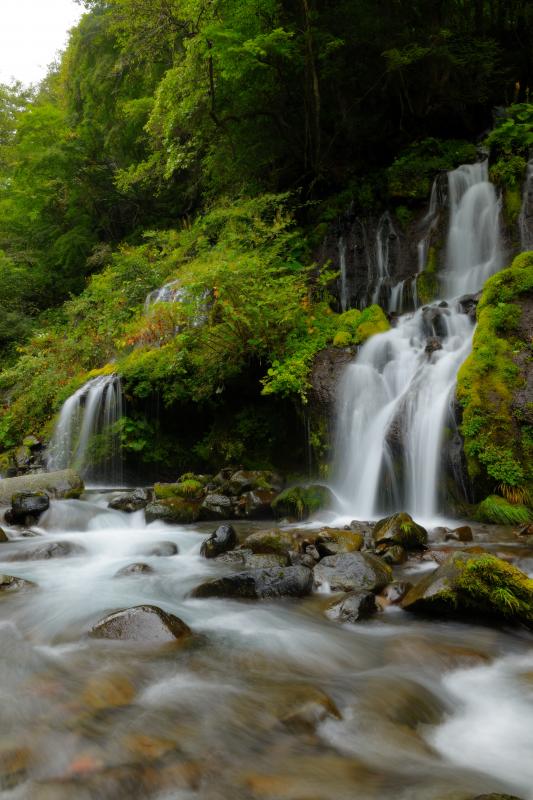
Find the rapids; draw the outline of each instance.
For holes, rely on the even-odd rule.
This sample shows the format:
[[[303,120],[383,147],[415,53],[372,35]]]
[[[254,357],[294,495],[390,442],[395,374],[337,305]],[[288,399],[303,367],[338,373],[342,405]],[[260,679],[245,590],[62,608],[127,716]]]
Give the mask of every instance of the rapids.
[[[194,586],[225,568],[199,557],[201,541],[214,525],[175,527],[156,522],[145,526],[143,512],[130,515],[106,508],[111,494],[91,492],[83,500],[55,501],[29,537],[8,528],[13,541],[1,545],[2,571],[36,581],[38,588],[1,598],[1,691],[0,797],[43,800],[129,798],[200,800],[318,799],[323,800],[460,800],[499,790],[533,800],[533,778],[530,755],[533,743],[532,638],[529,634],[447,622],[424,622],[394,608],[356,626],[341,626],[323,617],[326,594],[316,594],[301,602],[248,603],[223,600],[193,600],[187,597]],[[89,627],[109,611],[143,603],[152,603],[181,617],[196,633],[191,645],[162,652],[86,638]],[[47,541],[68,541],[83,547],[81,555],[38,561],[12,561],[10,556]],[[302,706],[330,710],[317,725],[291,723],[291,711]],[[116,571],[135,560],[152,565],[154,574],[116,578]],[[159,542],[174,542],[180,551],[171,557],[148,555]],[[517,546],[504,540],[497,547],[518,556]],[[260,525],[236,523],[243,534]]]

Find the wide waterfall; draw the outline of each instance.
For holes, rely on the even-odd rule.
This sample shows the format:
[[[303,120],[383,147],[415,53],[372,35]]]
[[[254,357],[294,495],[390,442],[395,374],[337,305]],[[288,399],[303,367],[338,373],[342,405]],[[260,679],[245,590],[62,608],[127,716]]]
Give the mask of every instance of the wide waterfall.
[[[485,280],[502,266],[500,235],[500,202],[488,176],[487,162],[458,167],[448,175],[449,224],[445,268],[441,274],[444,299],[400,317],[395,327],[388,332],[374,336],[361,348],[355,361],[346,368],[339,399],[335,473],[339,512],[360,519],[369,519],[394,510],[406,510],[419,519],[433,519],[442,508],[441,488],[445,429],[451,419],[451,401],[459,367],[470,351],[474,325],[458,303],[461,294],[480,291]]]
[[[122,462],[120,448],[120,435],[118,424],[123,415],[121,378],[116,374],[94,377],[86,383],[66,400],[61,409],[48,452],[48,466],[50,470],[75,467],[85,479],[95,483],[119,486],[122,482]]]

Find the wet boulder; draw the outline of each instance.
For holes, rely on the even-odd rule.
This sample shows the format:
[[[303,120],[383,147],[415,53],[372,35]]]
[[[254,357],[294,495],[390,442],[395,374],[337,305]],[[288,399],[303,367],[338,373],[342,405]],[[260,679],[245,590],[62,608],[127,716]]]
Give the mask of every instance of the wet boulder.
[[[351,552],[323,558],[314,568],[314,581],[319,586],[327,586],[333,591],[342,591],[346,592],[359,591],[366,591],[373,592],[378,591],[392,581],[392,570],[380,559],[368,553]]]
[[[9,539],[7,535],[3,529],[1,527],[0,529],[0,543],[5,543],[9,542]]]
[[[447,530],[444,535],[445,541],[450,541],[469,542],[473,540],[473,535],[472,530],[470,526],[462,526],[451,530]]]
[[[44,560],[82,555],[86,550],[80,545],[65,541],[59,542],[51,542],[43,544],[33,548],[26,548],[18,550],[14,553],[10,554],[5,560],[10,562],[21,561]]]
[[[180,498],[192,500],[199,500],[205,495],[204,483],[190,473],[181,477],[179,481],[175,483],[154,483],[154,495],[156,500],[164,500],[174,498]]]
[[[294,543],[293,536],[288,532],[277,529],[256,532],[250,535],[244,540],[243,547],[250,549],[254,553],[270,553],[286,555],[290,550],[294,549]]]
[[[200,519],[205,520],[222,520],[234,517],[233,506],[231,499],[225,495],[216,493],[212,493],[207,495],[201,504],[199,511]]]
[[[162,644],[180,641],[191,634],[190,628],[178,617],[152,605],[141,605],[117,611],[108,615],[99,621],[91,628],[89,635],[94,638],[139,642],[149,644]]]
[[[377,549],[385,549],[393,545],[398,545],[408,550],[424,549],[427,544],[428,536],[426,529],[414,522],[411,516],[404,512],[400,512],[381,520],[376,523],[373,530],[373,538]]]
[[[0,481],[0,504],[8,506],[11,502],[13,495],[20,493],[35,493],[44,492],[49,498],[66,499],[79,497],[85,488],[80,476],[74,470],[68,469],[49,473],[37,473],[11,478],[6,478]]]
[[[16,576],[0,575],[0,593],[4,593],[17,591],[36,587],[36,584],[31,581]]]
[[[448,333],[448,326],[447,319],[450,315],[449,309],[436,306],[429,306],[423,309],[422,318],[424,331],[427,337],[445,338]]]
[[[314,687],[305,685],[290,686],[287,695],[281,698],[277,715],[281,723],[293,733],[313,733],[319,724],[328,718],[341,719],[342,715],[332,699],[323,691]]]
[[[328,618],[343,623],[354,623],[359,620],[367,618],[377,611],[376,597],[370,592],[351,592],[340,600],[335,601],[328,606],[325,613]]]
[[[311,484],[303,486],[296,486],[286,489],[277,496],[272,504],[272,508],[277,518],[285,517],[298,520],[304,520],[317,511],[330,507],[333,503],[334,499],[331,490],[326,486],[319,484]]]
[[[315,546],[320,557],[324,557],[343,553],[359,551],[363,547],[364,541],[364,534],[348,530],[342,530],[330,528],[324,528],[318,534],[315,541]]]
[[[405,610],[432,615],[462,618],[471,615],[508,622],[522,623],[533,628],[533,582],[516,567],[491,554],[483,552],[457,552],[448,557],[437,570],[426,576],[407,593],[401,604]]]
[[[244,560],[244,566],[248,569],[271,568],[288,566],[290,563],[288,554],[264,553],[254,553],[247,550]]]
[[[278,493],[282,490],[284,482],[281,476],[271,471],[265,470],[238,470],[230,475],[227,482],[231,493],[235,495],[239,495],[256,490],[264,490],[270,492]]]
[[[239,497],[236,508],[236,512],[238,516],[248,519],[266,519],[272,517],[272,504],[278,494],[275,491],[262,489],[255,489],[244,493]]]
[[[213,558],[234,549],[237,543],[237,537],[234,529],[229,523],[218,527],[210,537],[205,540],[202,544],[200,554],[206,558]]]
[[[121,494],[109,503],[108,507],[114,510],[118,510],[128,513],[132,513],[144,509],[152,499],[152,493],[150,490],[143,488],[138,488],[131,492]]]
[[[461,296],[457,302],[460,312],[468,315],[474,323],[476,320],[476,311],[479,300],[481,296],[481,292],[477,294],[468,294]]]
[[[48,496],[45,492],[20,492],[12,495],[11,508],[6,513],[6,520],[9,524],[22,525],[31,524],[38,519],[50,506],[50,500]]]
[[[148,504],[145,508],[145,517],[147,524],[158,520],[166,522],[170,524],[186,524],[194,522],[198,520],[200,515],[200,503],[197,501],[192,501],[181,498],[167,498],[169,499],[156,500]]]
[[[154,570],[149,564],[138,562],[127,565],[120,569],[115,573],[114,577],[124,577],[133,575],[150,574],[154,574]]]
[[[402,546],[398,545],[392,545],[385,550],[380,556],[384,562],[392,566],[399,565],[403,563],[407,560],[407,552]]]
[[[276,568],[256,569],[207,581],[199,586],[192,592],[192,596],[196,598],[223,597],[241,599],[270,599],[288,596],[295,597],[303,597],[311,592],[313,581],[311,569],[301,566],[289,566]]]

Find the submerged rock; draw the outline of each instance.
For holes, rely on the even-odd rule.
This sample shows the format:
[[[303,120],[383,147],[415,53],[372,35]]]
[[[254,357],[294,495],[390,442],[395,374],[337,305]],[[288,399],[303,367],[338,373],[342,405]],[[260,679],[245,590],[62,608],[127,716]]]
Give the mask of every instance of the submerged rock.
[[[30,525],[40,517],[50,506],[50,500],[48,496],[45,492],[20,492],[13,495],[11,503],[11,507],[5,514],[6,521],[10,524],[19,525]]]
[[[108,504],[108,507],[114,510],[122,511],[128,513],[132,513],[144,509],[152,499],[152,493],[150,490],[143,488],[138,488],[131,492],[122,494],[117,497]]]
[[[325,613],[328,618],[345,623],[354,623],[359,620],[367,618],[377,611],[376,597],[370,592],[352,592],[340,600],[335,601],[328,606]]]
[[[376,523],[373,530],[373,538],[376,545],[387,547],[393,545],[399,545],[408,550],[417,549],[422,549],[426,546],[428,539],[428,535],[426,529],[414,522],[411,516],[405,512],[401,512],[381,520]]]
[[[60,542],[53,542],[40,545],[37,547],[20,550],[8,556],[5,560],[12,562],[18,561],[39,560],[58,558],[80,555],[84,553],[85,549],[80,545],[69,542],[64,541]]]
[[[191,634],[190,628],[178,617],[152,605],[140,605],[115,612],[103,618],[91,628],[89,635],[94,638],[134,641],[144,643],[166,643],[184,639]]]
[[[304,686],[291,686],[287,697],[283,697],[283,706],[278,714],[280,721],[290,730],[295,733],[312,733],[322,721],[328,718],[341,719],[342,715],[332,699],[324,692],[314,687],[302,685]]]
[[[146,555],[150,556],[165,557],[169,557],[178,554],[178,549],[177,545],[173,542],[167,541],[163,541],[155,545],[147,551],[146,550]]]
[[[412,588],[412,583],[405,581],[394,581],[386,586],[381,592],[379,597],[383,599],[385,605],[395,604],[401,602],[404,597]]]
[[[16,576],[0,575],[0,593],[7,592],[17,591],[36,587],[36,583]]]
[[[314,579],[317,585],[327,585],[332,591],[378,591],[392,581],[392,570],[378,558],[368,553],[351,552],[323,558],[314,568]]]
[[[312,514],[333,504],[333,494],[329,488],[320,484],[312,484],[304,486],[296,486],[285,490],[276,497],[272,504],[272,509],[277,517],[288,517],[292,519],[302,520],[306,519]]]
[[[459,552],[451,555],[438,569],[425,577],[409,591],[402,602],[402,606],[406,610],[431,614],[461,617],[467,614],[498,619],[502,621],[522,623],[533,627],[533,581],[516,567],[488,553]]]
[[[334,555],[341,553],[360,551],[364,543],[364,535],[360,533],[349,530],[348,531],[329,528],[326,528],[320,531],[315,541],[315,545],[319,555],[322,557]]]
[[[200,554],[206,558],[213,558],[233,549],[237,543],[237,537],[234,529],[231,525],[227,524],[218,527],[210,537],[205,540],[202,544]]]
[[[445,541],[452,541],[469,542],[473,540],[473,536],[472,529],[468,526],[462,526],[451,530],[447,530],[444,535]]]
[[[251,599],[264,599],[288,596],[299,597],[307,595],[311,592],[313,580],[311,570],[302,566],[285,567],[262,569],[257,569],[215,579],[202,584],[192,591],[192,596],[197,598],[220,597]]]
[[[145,574],[153,574],[154,570],[151,566],[145,563],[139,562],[127,565],[119,570],[115,573],[114,577],[123,577],[132,575]]]

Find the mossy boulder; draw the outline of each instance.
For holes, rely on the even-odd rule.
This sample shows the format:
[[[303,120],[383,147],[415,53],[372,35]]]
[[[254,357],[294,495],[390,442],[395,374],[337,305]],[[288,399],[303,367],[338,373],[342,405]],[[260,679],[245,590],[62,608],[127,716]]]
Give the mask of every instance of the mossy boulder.
[[[428,535],[425,528],[413,521],[412,517],[408,514],[404,512],[400,512],[379,521],[375,524],[372,535],[375,543],[378,549],[385,548],[395,545],[400,546],[407,550],[423,549],[427,545]]]
[[[533,581],[516,567],[488,553],[463,553],[454,553],[434,572],[425,577],[408,592],[401,604],[404,609],[423,613],[456,617],[471,615],[491,618],[506,622],[518,622],[533,628]]]
[[[160,500],[173,498],[194,499],[200,499],[204,493],[204,487],[203,483],[195,478],[188,478],[176,483],[156,483],[154,486],[154,493],[156,500]]]
[[[194,522],[198,520],[200,516],[200,501],[188,500],[177,497],[172,498],[160,499],[148,504],[145,509],[145,514],[146,522],[149,523],[158,520],[176,524],[185,524]]]
[[[304,486],[296,486],[286,489],[277,496],[272,504],[272,509],[277,517],[288,517],[292,519],[301,520],[307,519],[310,515],[322,509],[329,507],[333,504],[333,494],[329,488],[320,484],[311,484]]]
[[[360,533],[356,532],[330,528],[326,528],[321,530],[316,538],[315,543],[317,550],[321,557],[357,551],[361,550],[364,543],[364,536]]]
[[[247,537],[243,543],[243,547],[249,549],[255,554],[271,554],[286,555],[290,550],[294,549],[294,542],[291,534],[277,529],[272,530],[256,532]]]
[[[526,524],[531,521],[532,516],[529,510],[526,506],[519,504],[511,504],[506,499],[496,495],[490,495],[477,506],[475,513],[475,518],[482,522],[497,524],[522,525]]]
[[[9,505],[14,494],[21,492],[44,492],[51,498],[62,499],[77,498],[84,492],[84,485],[80,476],[74,470],[69,469],[47,473],[38,473],[3,479],[0,483],[0,504]]]
[[[269,470],[238,470],[231,475],[228,481],[230,491],[235,495],[239,495],[256,489],[261,490],[279,492],[283,487],[284,482],[281,476]]]

